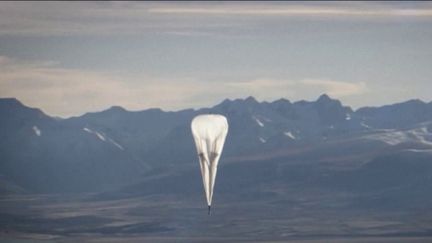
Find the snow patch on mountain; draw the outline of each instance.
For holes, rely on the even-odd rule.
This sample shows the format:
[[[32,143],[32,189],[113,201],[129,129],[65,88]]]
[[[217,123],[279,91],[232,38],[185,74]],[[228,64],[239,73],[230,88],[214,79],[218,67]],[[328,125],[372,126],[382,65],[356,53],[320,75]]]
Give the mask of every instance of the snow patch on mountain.
[[[111,138],[107,138],[109,139],[109,143],[110,142],[115,146],[122,150],[124,150],[123,146],[122,146],[118,143],[112,139]]]
[[[402,150],[405,151],[419,153],[432,153],[432,149],[423,149],[425,150],[419,149],[404,149],[406,150]]]
[[[294,140],[297,138],[289,131],[288,132],[284,132],[284,135]]]
[[[112,139],[108,137],[104,134],[102,134],[96,131],[94,131],[86,127],[82,129],[89,133],[94,135],[102,141],[104,142],[108,142],[120,149],[123,150],[124,150],[123,145],[122,147],[119,143]]]
[[[32,128],[34,132],[37,136],[41,136],[42,132],[41,131],[37,126],[33,126]]]
[[[259,139],[262,143],[266,143],[266,140],[261,137],[259,137]]]
[[[258,118],[257,119],[254,115],[253,118],[260,127],[264,127],[263,121],[262,123]]]
[[[396,145],[405,142],[414,142],[421,143],[427,145],[432,145],[432,134],[428,132],[427,127],[421,127],[417,128],[403,131],[391,129],[389,129],[384,132],[368,135],[364,136],[364,138],[382,141],[390,145]]]
[[[106,138],[101,134],[96,131],[94,131],[88,128],[83,128],[83,130],[89,133],[96,135],[100,140],[105,141],[106,141]]]
[[[370,129],[371,127],[363,122],[362,122],[359,124],[363,127]]]
[[[390,145],[396,145],[400,143],[404,142],[408,140],[408,138],[404,132],[398,131],[393,130],[393,131],[382,133],[381,133],[370,135],[365,136],[365,138],[374,140],[378,140],[386,143]]]
[[[428,131],[427,127],[419,127],[421,128],[414,129],[408,132],[413,136],[419,141],[424,144],[432,145],[432,134],[428,132]]]

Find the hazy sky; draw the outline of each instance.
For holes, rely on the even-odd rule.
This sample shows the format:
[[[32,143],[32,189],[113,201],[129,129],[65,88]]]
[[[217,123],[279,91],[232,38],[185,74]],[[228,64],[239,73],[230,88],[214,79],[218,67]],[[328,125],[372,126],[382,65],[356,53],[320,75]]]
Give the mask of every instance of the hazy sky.
[[[65,117],[108,108],[113,105],[120,105],[131,111],[157,107],[167,110],[212,106],[226,98],[243,98],[251,95],[260,100],[272,101],[283,97],[293,101],[301,99],[314,100],[324,92],[353,107],[388,104],[416,97],[428,102],[432,100],[432,2],[401,2],[147,2],[0,2],[0,97],[16,97],[27,105],[42,108],[46,113]]]

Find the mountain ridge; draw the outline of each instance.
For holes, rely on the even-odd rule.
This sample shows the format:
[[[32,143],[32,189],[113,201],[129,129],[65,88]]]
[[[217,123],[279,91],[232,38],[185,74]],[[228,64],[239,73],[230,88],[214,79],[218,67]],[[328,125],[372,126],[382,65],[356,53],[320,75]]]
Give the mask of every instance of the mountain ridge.
[[[89,113],[98,113],[113,110],[131,112],[141,112],[149,110],[159,110],[163,112],[195,111],[213,108],[221,105],[227,102],[242,101],[255,101],[256,103],[277,104],[275,103],[286,102],[292,104],[296,104],[310,103],[318,101],[321,99],[328,100],[332,100],[337,101],[342,104],[340,100],[330,97],[328,94],[324,93],[314,100],[308,100],[300,99],[302,100],[292,101],[283,97],[270,101],[262,100],[264,101],[258,101],[254,96],[248,96],[244,98],[236,98],[232,99],[228,98],[223,99],[222,101],[210,107],[192,108],[184,108],[177,110],[166,110],[162,108],[154,107],[147,108],[135,110],[130,110],[120,105],[116,105],[114,104],[109,107],[105,108],[101,110],[91,111],[84,112],[83,114],[66,117],[58,117],[64,119],[68,119],[72,118],[81,117]],[[417,102],[422,103],[428,105],[432,105],[432,101],[428,102],[421,100],[423,99],[414,98],[403,101],[401,101],[390,104],[379,105],[373,106],[363,106],[359,107],[354,110],[350,106],[344,105],[349,108],[354,112],[363,109],[376,109],[383,108],[394,105],[401,105],[405,103]],[[17,98],[13,97],[0,97],[0,103],[4,103],[5,101],[14,102],[29,108],[33,108],[38,109],[48,116],[57,118],[58,116],[54,115],[50,115],[44,112],[42,108],[34,107],[30,106],[24,103]]]
[[[259,102],[252,96],[242,99],[226,99],[210,108],[188,109],[168,112],[155,108],[138,111],[129,111],[119,106],[114,106],[99,112],[89,112],[77,117],[58,119],[47,115],[37,108],[29,108],[16,99],[0,99],[0,133],[2,137],[0,145],[0,176],[10,183],[34,192],[66,192],[103,191],[140,181],[144,175],[164,171],[176,171],[179,164],[187,168],[196,165],[195,150],[190,132],[190,122],[195,115],[206,113],[219,113],[227,116],[230,126],[222,160],[235,161],[235,158],[275,158],[263,155],[273,154],[283,158],[297,151],[310,150],[312,154],[318,153],[340,155],[352,150],[355,156],[368,152],[362,148],[380,148],[382,152],[407,149],[428,150],[432,144],[432,104],[414,100],[386,106],[361,109],[354,111],[348,106],[344,106],[340,101],[324,94],[314,101],[300,101],[292,102],[284,98],[269,102]],[[342,147],[346,147],[347,152],[336,152]],[[308,154],[301,154],[305,158],[309,158]]]

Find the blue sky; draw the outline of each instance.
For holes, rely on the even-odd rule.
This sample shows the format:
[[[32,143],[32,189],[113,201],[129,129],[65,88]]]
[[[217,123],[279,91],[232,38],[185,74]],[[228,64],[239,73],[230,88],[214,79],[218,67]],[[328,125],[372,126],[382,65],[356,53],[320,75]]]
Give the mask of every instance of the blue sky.
[[[39,107],[49,114],[66,117],[105,109],[113,105],[120,105],[131,111],[157,107],[167,110],[212,106],[226,98],[243,98],[251,95],[260,100],[272,101],[283,97],[293,101],[301,99],[314,100],[324,92],[355,108],[393,103],[413,98],[419,98],[428,102],[432,100],[432,27],[432,2],[401,2],[0,2],[0,97],[16,97],[29,106]]]

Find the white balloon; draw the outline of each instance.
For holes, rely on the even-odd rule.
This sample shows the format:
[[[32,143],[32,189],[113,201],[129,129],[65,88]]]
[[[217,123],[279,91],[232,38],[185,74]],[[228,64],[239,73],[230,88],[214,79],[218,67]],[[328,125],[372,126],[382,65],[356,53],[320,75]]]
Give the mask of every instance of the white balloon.
[[[214,114],[208,114],[204,115],[198,115],[192,120],[191,127],[192,132],[195,142],[199,159],[201,171],[208,207],[209,213],[212,200],[213,192],[216,176],[218,163],[222,152],[226,136],[228,132],[228,123],[225,116]]]

